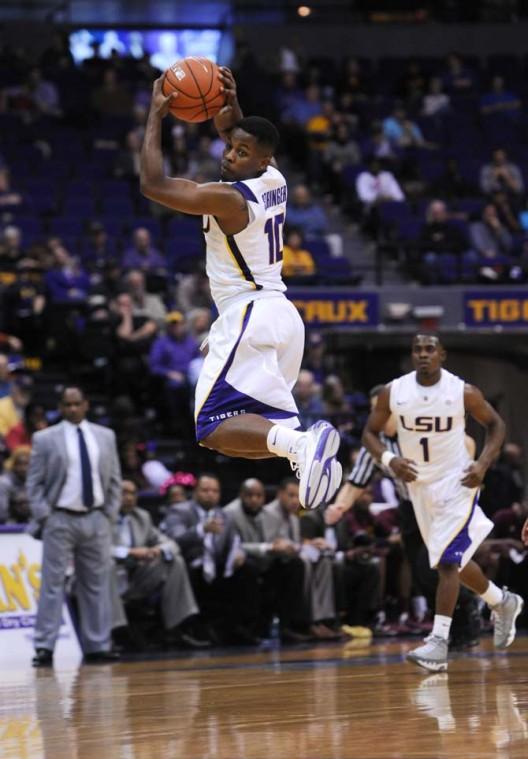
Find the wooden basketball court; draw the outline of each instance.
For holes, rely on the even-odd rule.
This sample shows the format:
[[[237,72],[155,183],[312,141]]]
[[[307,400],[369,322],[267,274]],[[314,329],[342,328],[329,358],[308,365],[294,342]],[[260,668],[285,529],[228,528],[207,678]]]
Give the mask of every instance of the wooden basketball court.
[[[219,651],[205,655],[126,662],[116,665],[50,670],[15,669],[2,672],[0,684],[0,756],[5,759],[149,759],[359,759],[519,758],[528,758],[528,638],[519,638],[507,653],[495,653],[489,639],[470,653],[454,657],[448,674],[431,675],[402,661],[404,654],[416,641],[374,643],[370,646],[351,643],[272,650]]]

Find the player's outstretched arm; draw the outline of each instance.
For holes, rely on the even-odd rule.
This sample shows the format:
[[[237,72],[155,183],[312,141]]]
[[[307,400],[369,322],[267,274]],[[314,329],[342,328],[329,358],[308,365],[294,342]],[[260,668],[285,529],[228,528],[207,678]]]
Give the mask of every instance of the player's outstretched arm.
[[[486,400],[479,389],[471,385],[466,385],[464,392],[464,403],[466,411],[478,422],[486,428],[486,439],[484,447],[478,459],[468,467],[461,481],[464,486],[472,488],[480,486],[488,468],[499,455],[505,436],[505,424],[500,416]]]
[[[244,117],[237,96],[236,82],[230,69],[226,67],[219,67],[219,75],[226,101],[225,105],[214,118],[214,124],[222,140],[226,141],[233,127]]]
[[[396,456],[389,452],[381,442],[379,436],[391,415],[390,402],[390,386],[386,386],[379,395],[376,406],[370,414],[363,432],[362,439],[362,443],[376,460],[383,462],[383,454],[387,452],[391,454],[391,458],[388,464],[398,478],[406,482],[410,482],[415,480],[417,476],[416,464],[412,460]]]
[[[140,186],[142,194],[152,200],[175,210],[190,214],[201,215],[213,215],[221,219],[229,218],[235,215],[247,214],[246,201],[240,193],[227,184],[215,183],[200,184],[184,179],[167,177],[164,172],[161,142],[161,128],[162,120],[168,113],[171,100],[178,95],[173,93],[167,97],[162,93],[162,76],[154,82],[151,103],[140,160]]]

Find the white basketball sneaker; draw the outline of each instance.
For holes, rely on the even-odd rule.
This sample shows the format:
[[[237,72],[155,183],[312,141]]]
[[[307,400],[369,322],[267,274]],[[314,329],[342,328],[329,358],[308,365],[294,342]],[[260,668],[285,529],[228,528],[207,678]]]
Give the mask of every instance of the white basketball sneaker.
[[[494,646],[500,649],[508,647],[514,641],[516,632],[516,619],[522,611],[524,604],[522,597],[503,588],[504,595],[502,602],[492,608],[492,617],[494,621]]]
[[[448,663],[447,659],[448,655],[448,642],[442,638],[431,634],[424,639],[425,644],[411,651],[407,654],[407,660],[412,662],[432,672],[442,672],[447,670]]]
[[[299,499],[302,506],[307,509],[317,508],[321,503],[330,501],[342,482],[342,468],[336,457],[340,443],[339,432],[328,422],[320,421],[313,425],[303,434],[290,458],[290,464],[300,481],[299,488]]]

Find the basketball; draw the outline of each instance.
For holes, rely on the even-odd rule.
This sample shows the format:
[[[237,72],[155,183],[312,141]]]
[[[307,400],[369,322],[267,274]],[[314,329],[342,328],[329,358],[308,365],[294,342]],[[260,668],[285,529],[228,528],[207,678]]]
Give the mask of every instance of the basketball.
[[[162,93],[166,96],[174,92],[178,94],[171,106],[170,111],[174,117],[188,122],[201,122],[211,119],[218,113],[225,103],[225,96],[221,89],[221,83],[218,77],[218,65],[204,57],[188,57],[174,63],[165,71],[162,87]]]

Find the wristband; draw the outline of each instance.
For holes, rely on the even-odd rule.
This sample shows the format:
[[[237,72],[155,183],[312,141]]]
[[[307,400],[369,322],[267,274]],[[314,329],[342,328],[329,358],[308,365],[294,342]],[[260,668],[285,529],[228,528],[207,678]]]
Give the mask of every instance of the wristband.
[[[384,467],[388,469],[392,460],[397,457],[396,456],[396,455],[388,450],[385,450],[382,455],[381,458],[381,463],[382,463]]]

